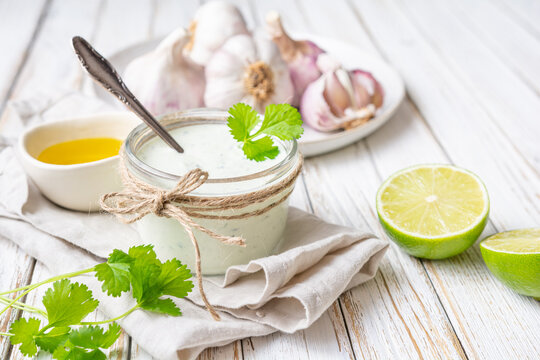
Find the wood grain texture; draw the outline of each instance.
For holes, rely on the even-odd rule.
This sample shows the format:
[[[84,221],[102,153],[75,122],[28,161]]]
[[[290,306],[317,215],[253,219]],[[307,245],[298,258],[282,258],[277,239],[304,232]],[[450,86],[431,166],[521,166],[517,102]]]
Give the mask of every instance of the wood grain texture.
[[[540,131],[540,122],[538,122],[538,113],[540,109],[540,99],[538,92],[534,90],[506,65],[503,60],[494,54],[487,44],[479,40],[474,31],[469,29],[454,15],[445,9],[443,2],[439,1],[425,3],[416,1],[415,6],[394,6],[401,9],[419,31],[423,37],[438,54],[454,77],[464,86],[471,99],[477,102],[477,106],[482,108],[490,117],[489,122],[491,126],[497,126],[501,129],[499,133],[507,138],[509,143],[523,155],[524,160],[534,168],[536,174],[540,173],[540,167],[537,136],[533,135]],[[531,55],[522,60],[526,69],[529,57],[534,58],[534,51],[530,50]],[[519,34],[515,33],[514,41],[519,41]],[[511,47],[505,51],[512,52]]]
[[[21,1],[19,2],[0,2],[0,14],[2,14],[2,21],[0,21],[0,42],[5,50],[0,60],[0,101],[2,105],[0,109],[3,113],[5,103],[26,62],[27,56],[33,45],[36,35],[39,31],[41,24],[40,20],[44,17],[49,5],[44,1]],[[24,253],[15,245],[0,236],[0,291],[23,286],[29,283],[34,268],[35,260]],[[20,315],[19,311],[9,309],[0,320],[0,331],[4,332],[8,330],[12,321],[16,320]],[[8,358],[12,348],[8,338],[0,337],[0,359]],[[13,28],[18,29],[18,36],[13,36]]]
[[[66,0],[57,0],[52,2],[40,32],[36,38],[35,43],[29,55],[27,62],[15,87],[12,97],[22,99],[32,97],[41,93],[45,95],[57,91],[66,91],[79,89],[81,85],[81,73],[80,66],[73,52],[70,39],[76,34],[86,37],[90,37],[97,24],[100,1],[77,2]]]
[[[382,263],[380,274],[374,280],[355,289],[343,296],[344,310],[356,354],[369,358],[379,357],[384,358],[404,356],[408,358],[420,358],[428,356],[463,358],[462,350],[440,303],[420,262],[405,255],[393,246]],[[384,237],[373,210],[374,195],[381,180],[365,141],[340,151],[306,161],[306,180],[310,197],[317,214],[331,221],[361,228],[366,228]],[[310,31],[338,38],[348,37],[349,41],[374,52],[375,48],[356,20],[352,11],[344,4],[338,9],[340,2],[317,8],[309,7],[309,1],[302,6],[306,12],[306,16],[316,24]],[[411,115],[403,106],[393,120],[382,129],[391,127],[392,123]],[[340,14],[340,27],[331,27],[336,19],[326,14]],[[375,312],[368,309],[377,308]]]
[[[540,2],[533,0],[503,0],[494,3],[510,16],[512,16],[515,20],[517,22],[535,36],[540,39],[540,23],[538,20],[540,17]]]
[[[33,259],[21,251],[18,247],[8,240],[0,237],[0,291],[4,291],[10,289],[17,288],[28,284],[31,278],[35,262]],[[10,309],[0,317],[0,332],[8,332],[12,322],[19,318],[20,312],[14,309]],[[9,339],[4,337],[0,337],[0,358],[7,359],[12,349]],[[0,305],[0,309],[4,309],[4,305]]]
[[[37,1],[33,0],[22,0],[20,1],[4,1],[0,2],[0,12],[1,16],[0,27],[0,44],[4,50],[0,59],[0,73],[2,76],[0,79],[0,99],[4,100],[8,93],[26,59],[28,50],[38,30],[40,17],[44,15],[46,0],[41,0]],[[16,28],[17,36],[13,36],[13,32]]]
[[[275,9],[281,12],[286,27],[296,32],[310,32],[347,41],[392,63],[402,74],[408,90],[408,97],[392,120],[365,140],[336,152],[308,160],[291,199],[291,204],[312,212],[329,221],[365,229],[385,237],[374,210],[374,193],[383,179],[400,168],[422,162],[454,163],[474,171],[485,181],[491,196],[491,220],[484,233],[537,225],[540,218],[540,148],[538,144],[540,104],[540,6],[533,0],[461,1],[454,2],[415,0],[407,3],[393,0],[365,1],[258,1],[236,0],[250,27],[262,25],[267,10]],[[363,358],[460,359],[536,359],[540,351],[540,303],[511,292],[490,275],[483,262],[477,245],[450,260],[430,261],[413,259],[393,244],[375,279],[347,292],[309,329],[292,334],[276,334],[238,341],[223,347],[206,349],[199,359],[358,359]],[[46,0],[33,1],[31,6],[25,1],[0,3],[1,29],[11,29],[15,21],[20,28],[16,37],[5,31],[0,32],[0,41],[14,51],[0,60],[0,97],[23,98],[41,91],[56,89],[77,90],[88,81],[72,53],[69,39],[76,34],[84,36],[106,55],[137,42],[166,34],[178,26],[186,26],[202,0],[149,0],[91,1],[51,0],[37,32],[36,25]],[[0,237],[0,290],[15,287],[49,276],[46,268],[24,254],[14,245]],[[152,359],[124,334],[109,355],[114,359]],[[4,339],[0,339],[0,358],[20,359],[20,354]],[[0,324],[1,332],[20,314],[12,311]],[[38,292],[27,299],[36,304],[42,293]]]
[[[480,105],[471,101],[470,90],[455,79],[455,71],[450,71],[447,64],[414,25],[418,19],[409,20],[405,12],[394,3],[384,1],[376,3],[363,3],[358,6],[362,19],[385,54],[404,76],[410,94],[439,144],[443,146],[446,159],[471,169],[482,177],[487,184],[492,199],[491,214],[492,224],[486,229],[485,234],[504,229],[534,226],[538,218],[538,176],[511,143],[506,143],[500,129]],[[478,248],[475,246],[461,255],[444,261],[425,261],[424,265],[465,350],[470,358],[508,358],[512,356],[523,358],[534,358],[537,354],[540,310],[537,302],[514,294],[492,278],[483,263]],[[384,128],[368,140],[374,154],[378,154],[375,161],[384,177],[396,169],[396,161],[405,154],[387,142],[377,149],[371,139],[384,136]],[[509,336],[517,327],[521,338],[509,340]],[[410,140],[408,149],[413,148],[416,143]],[[413,158],[420,159],[419,154],[414,153]],[[520,212],[520,216],[514,216],[515,212]],[[432,28],[430,34],[437,33]]]
[[[519,75],[520,79],[538,94],[540,94],[540,52],[540,40],[528,31],[506,11],[493,2],[485,0],[480,0],[472,2],[463,0],[447,2],[441,4],[456,16],[468,29],[515,73]]]

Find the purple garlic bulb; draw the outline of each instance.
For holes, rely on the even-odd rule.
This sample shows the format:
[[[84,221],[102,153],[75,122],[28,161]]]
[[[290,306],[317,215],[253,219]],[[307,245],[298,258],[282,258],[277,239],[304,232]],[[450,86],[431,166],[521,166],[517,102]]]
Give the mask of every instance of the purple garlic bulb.
[[[294,40],[288,35],[283,27],[280,16],[277,12],[271,12],[266,16],[267,30],[271,37],[273,42],[278,46],[282,57],[288,65],[291,78],[295,91],[295,98],[290,102],[294,105],[298,105],[305,90],[308,85],[320,77],[321,72],[317,66],[317,59],[319,55],[325,52],[314,43],[307,40]]]

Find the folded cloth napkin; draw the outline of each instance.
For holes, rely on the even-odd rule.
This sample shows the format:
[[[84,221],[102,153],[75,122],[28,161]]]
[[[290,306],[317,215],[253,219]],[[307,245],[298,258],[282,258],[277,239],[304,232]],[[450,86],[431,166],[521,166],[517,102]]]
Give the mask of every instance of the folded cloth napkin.
[[[184,313],[181,317],[160,316],[142,311],[135,312],[119,322],[128,334],[151,355],[160,359],[195,358],[204,348],[223,345],[244,337],[265,335],[277,331],[292,332],[309,327],[344,291],[372,278],[388,246],[387,242],[368,233],[328,223],[301,210],[291,207],[284,236],[283,247],[278,254],[252,261],[248,264],[230,267],[224,276],[205,277],[205,290],[210,303],[216,307],[222,319],[218,323],[206,312],[196,287],[187,299],[174,300]],[[102,260],[115,248],[126,249],[141,242],[135,227],[119,223],[111,215],[78,213],[60,208],[43,197],[19,165],[13,147],[14,137],[25,126],[55,118],[78,115],[103,109],[103,104],[79,94],[67,94],[50,101],[29,101],[12,104],[6,125],[6,131],[0,141],[0,235],[18,244],[23,250],[43,263],[54,273],[63,273],[89,267]],[[100,302],[99,310],[112,318],[132,306],[130,297],[109,298],[100,292],[98,283],[91,278],[84,279]]]

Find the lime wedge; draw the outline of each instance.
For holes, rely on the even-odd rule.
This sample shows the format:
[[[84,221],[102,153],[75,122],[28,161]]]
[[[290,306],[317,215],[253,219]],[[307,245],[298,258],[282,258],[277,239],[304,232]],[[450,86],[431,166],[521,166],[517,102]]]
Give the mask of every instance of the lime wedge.
[[[485,262],[490,271],[503,283],[516,292],[523,295],[531,296],[540,301],[540,228],[532,228],[530,229],[518,230],[499,233],[487,238],[480,243],[481,252]]]
[[[404,169],[390,176],[379,188],[376,201],[379,219],[386,232],[400,247],[413,256],[431,259],[442,259],[461,253],[473,244],[482,232],[487,222],[489,210],[489,201],[486,188],[478,177],[469,171],[454,166],[432,164],[428,165],[420,165]]]

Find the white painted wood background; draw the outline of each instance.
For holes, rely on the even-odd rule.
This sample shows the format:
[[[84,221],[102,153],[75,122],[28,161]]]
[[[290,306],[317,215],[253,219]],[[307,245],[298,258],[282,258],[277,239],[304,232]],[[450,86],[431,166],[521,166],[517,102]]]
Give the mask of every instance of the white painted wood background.
[[[394,118],[375,134],[342,150],[307,160],[292,203],[336,223],[367,228],[385,237],[375,216],[374,195],[382,180],[396,170],[412,164],[427,162],[453,163],[474,171],[486,182],[491,198],[491,216],[485,234],[540,224],[540,2],[533,0],[418,0],[334,1],[292,0],[255,1],[237,0],[251,26],[260,25],[267,10],[279,9],[288,28],[346,40],[395,65],[407,84],[407,97]],[[247,339],[203,352],[201,359],[513,359],[540,359],[540,303],[512,293],[492,277],[483,263],[477,244],[459,256],[443,261],[419,260],[406,255],[393,244],[374,280],[344,293],[313,327],[291,335],[279,334]],[[196,0],[1,0],[0,5],[0,111],[5,118],[7,100],[33,95],[38,90],[81,89],[85,78],[71,50],[70,39],[76,34],[86,37],[104,54],[166,33],[178,26],[186,26],[200,2]],[[45,268],[0,236],[0,290],[16,287],[50,276]],[[151,359],[125,334],[110,353],[111,359]],[[4,339],[0,340],[0,358],[20,359],[20,353]],[[20,314],[15,310],[0,322],[0,332]],[[28,299],[31,303],[40,298],[39,292]]]

